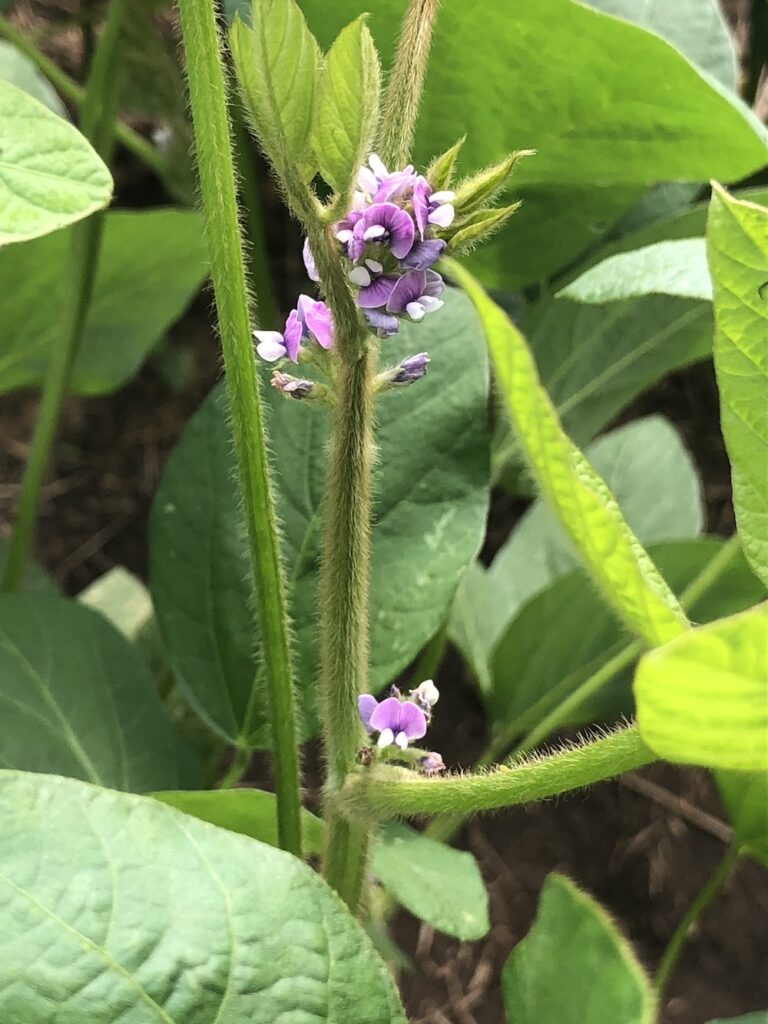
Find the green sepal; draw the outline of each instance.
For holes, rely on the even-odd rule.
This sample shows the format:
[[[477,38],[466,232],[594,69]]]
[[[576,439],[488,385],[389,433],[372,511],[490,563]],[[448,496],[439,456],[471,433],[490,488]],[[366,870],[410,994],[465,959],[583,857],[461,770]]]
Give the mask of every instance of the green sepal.
[[[425,176],[434,191],[442,191],[450,188],[457,159],[466,139],[465,134],[450,148],[433,159],[425,172]]]
[[[463,216],[491,203],[505,186],[513,170],[519,161],[526,156],[533,155],[533,150],[515,151],[498,163],[484,169],[459,183],[455,191],[454,206],[458,217]]]
[[[485,240],[497,231],[521,206],[521,202],[516,202],[508,206],[496,209],[490,209],[480,210],[460,222],[449,239],[448,251],[453,255],[469,251],[480,242]]]
[[[322,176],[339,196],[346,197],[353,186],[357,172],[369,154],[378,119],[380,88],[380,63],[374,42],[366,23],[368,15],[363,15],[342,29],[329,50],[322,75],[317,115],[312,135],[312,149],[315,162]]]
[[[229,41],[239,86],[248,119],[266,155],[279,173],[290,163],[300,165],[304,180],[312,179],[314,168],[311,153],[310,138],[316,118],[322,57],[317,43],[307,26],[302,12],[293,0],[252,0],[252,29],[236,16],[230,29]]]

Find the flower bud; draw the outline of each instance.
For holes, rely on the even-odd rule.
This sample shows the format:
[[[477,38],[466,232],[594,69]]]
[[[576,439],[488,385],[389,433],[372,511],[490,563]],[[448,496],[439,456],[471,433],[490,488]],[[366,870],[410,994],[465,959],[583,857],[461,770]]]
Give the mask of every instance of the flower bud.
[[[467,136],[462,136],[453,146],[442,154],[434,158],[425,173],[425,177],[435,191],[448,189],[452,181],[455,164]]]
[[[424,681],[415,689],[410,694],[410,699],[429,712],[438,701],[440,694],[433,680],[429,679]]]
[[[270,384],[287,397],[298,399],[302,399],[320,397],[315,393],[319,390],[317,385],[311,380],[297,378],[279,371],[274,371]]]
[[[459,183],[455,190],[454,206],[459,217],[464,215],[490,203],[494,198],[505,186],[512,171],[520,159],[533,153],[532,149],[513,153],[498,163],[482,170],[475,175]]]
[[[421,760],[419,766],[421,770],[425,775],[429,776],[438,774],[446,770],[446,766],[441,755],[437,752],[428,752],[425,757]]]

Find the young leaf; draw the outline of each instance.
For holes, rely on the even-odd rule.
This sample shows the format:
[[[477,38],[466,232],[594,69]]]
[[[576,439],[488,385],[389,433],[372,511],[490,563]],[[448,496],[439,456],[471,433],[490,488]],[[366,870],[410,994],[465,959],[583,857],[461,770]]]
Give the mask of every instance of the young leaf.
[[[189,817],[155,800],[115,793],[61,778],[2,772],[0,776],[0,893],[0,932],[3,936],[3,956],[0,962],[0,1019],[28,1024],[50,1024],[52,1007],[65,1007],[69,1019],[97,1024],[213,1024],[274,1024],[278,1021],[310,1021],[321,1024],[355,1020],[373,1024],[406,1024],[391,977],[365,934],[340,901],[311,869],[289,854]]]
[[[483,937],[489,931],[488,896],[475,859],[471,854],[457,850],[430,838],[401,823],[391,823],[380,827],[374,846],[371,871],[402,906],[434,928],[464,941],[473,941]]]
[[[481,316],[497,380],[507,412],[541,492],[572,541],[584,565],[619,618],[650,645],[660,644],[686,630],[687,620],[676,599],[624,519],[611,492],[563,430],[552,403],[542,387],[527,342],[500,308],[494,303],[467,271],[450,261],[450,272],[466,290]]]
[[[316,164],[321,174],[338,194],[347,195],[354,182],[357,172],[369,154],[378,116],[380,81],[379,59],[364,14],[342,30],[329,51],[321,80],[320,95],[312,144]]]
[[[715,780],[737,840],[741,852],[754,857],[768,867],[768,768],[764,771],[751,773],[721,770],[715,773]]]
[[[266,154],[278,169],[292,162],[306,165],[310,158],[310,137],[316,114],[317,96],[321,57],[316,41],[308,29],[302,13],[295,0],[253,0],[250,28],[236,16],[230,30],[230,46],[244,103]]]
[[[713,281],[716,325],[714,357],[721,402],[721,421],[732,469],[735,513],[746,556],[758,576],[768,585],[768,208],[733,198],[714,184],[707,227],[707,250]]]
[[[434,191],[441,191],[449,189],[452,183],[456,161],[466,140],[466,136],[462,136],[456,143],[444,152],[433,158],[424,175],[430,183]]]
[[[608,1024],[651,1024],[655,1016],[655,1001],[649,981],[628,943],[599,904],[561,875],[551,873],[544,883],[536,919],[526,938],[514,949],[503,971],[502,988],[508,1024]]]
[[[0,732],[0,760],[4,766],[39,772],[53,772],[124,790],[143,791],[165,787],[195,785],[197,772],[188,751],[182,748],[156,690],[155,684],[136,651],[102,616],[71,601],[55,597],[4,595],[0,597],[0,701],[4,707]]]
[[[108,169],[85,138],[73,126],[16,86],[0,80],[0,137],[3,141],[0,153],[0,246],[41,236],[81,219],[109,204],[113,183]]]
[[[765,770],[768,765],[768,661],[766,657],[766,637],[768,633],[768,603],[688,632],[644,656],[639,663],[634,684],[638,724],[643,740],[661,757],[676,763],[684,763],[749,772]]]
[[[422,348],[434,353],[427,378],[419,385],[383,397],[377,410],[378,444],[373,535],[372,645],[372,686],[379,690],[404,669],[443,622],[459,579],[482,545],[488,503],[487,364],[480,323],[470,303],[457,290],[446,291],[444,309],[424,323],[405,326],[387,342],[386,355],[394,364]],[[150,526],[150,586],[160,627],[178,678],[199,711],[225,737],[265,743],[265,711],[257,690],[258,637],[254,638],[246,576],[239,504],[233,483],[230,425],[221,392],[212,395],[189,425],[169,461],[153,507]],[[317,675],[317,594],[320,518],[325,475],[328,424],[325,410],[304,407],[268,389],[272,443],[279,487],[278,506],[283,523],[283,548],[292,594],[303,716],[302,735],[311,735],[317,725],[314,685]]]
[[[146,211],[117,211],[106,214],[103,243],[91,302],[78,355],[72,371],[71,391],[92,396],[112,391],[129,381],[170,326],[180,317],[207,277],[207,257],[199,215],[193,210],[161,209]],[[17,246],[0,249],[0,292],[3,296],[3,329],[0,341],[0,392],[26,386],[39,386],[44,378],[51,347],[60,341],[59,313],[68,285],[67,271],[70,233],[63,231]]]
[[[660,242],[643,248],[609,257],[590,269],[557,293],[557,297],[593,304],[599,304],[634,298],[650,294],[660,294],[707,301],[712,300],[712,286],[707,264],[704,239],[692,238]]]
[[[156,799],[194,817],[209,823],[252,838],[273,847],[279,847],[277,824],[277,799],[275,793],[249,788],[234,788],[209,791],[194,791],[186,790],[157,792],[150,794]],[[307,809],[302,809],[302,844],[305,854],[314,855],[321,853],[323,844],[323,822]]]

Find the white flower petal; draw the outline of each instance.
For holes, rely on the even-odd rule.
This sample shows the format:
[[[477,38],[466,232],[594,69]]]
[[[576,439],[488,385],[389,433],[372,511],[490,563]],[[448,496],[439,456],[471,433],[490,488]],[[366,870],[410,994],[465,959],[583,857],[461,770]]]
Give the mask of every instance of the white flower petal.
[[[455,199],[455,191],[447,190],[431,193],[430,202],[437,203],[437,204],[450,203]]]
[[[337,240],[344,244],[345,244],[351,240],[353,236],[353,232],[348,229],[342,229],[336,232],[336,236]]]
[[[387,728],[380,733],[377,743],[378,747],[385,747],[391,745],[394,741],[394,734],[391,729]]]
[[[444,304],[443,300],[430,296],[421,296],[418,301],[424,308],[426,312],[431,313],[441,308]]]
[[[373,153],[369,156],[368,164],[377,178],[382,179],[388,175],[388,171],[380,157],[377,154]]]
[[[268,362],[273,362],[285,357],[288,354],[284,344],[282,333],[271,331],[254,331],[253,336],[259,342],[256,347],[256,351],[261,358]]]
[[[402,749],[406,749],[408,743],[408,739],[405,732],[400,731],[394,739],[395,744]]]
[[[425,306],[422,303],[422,301],[415,301],[409,302],[406,306],[406,311],[411,320],[415,321],[419,321],[423,319],[426,312]]]
[[[357,177],[357,183],[362,191],[372,195],[378,190],[378,181],[374,171],[364,166],[360,168]]]
[[[359,266],[353,268],[349,273],[348,278],[351,283],[359,287],[367,287],[371,282],[371,276],[369,272],[365,267]]]
[[[373,224],[365,230],[363,237],[368,241],[380,238],[386,234],[386,229],[383,225]]]
[[[455,215],[455,210],[453,206],[449,204],[445,204],[438,207],[428,215],[428,219],[429,223],[437,225],[446,228],[453,222]]]
[[[383,272],[383,265],[379,262],[375,260],[371,259],[366,259],[365,263],[372,273],[379,274]]]

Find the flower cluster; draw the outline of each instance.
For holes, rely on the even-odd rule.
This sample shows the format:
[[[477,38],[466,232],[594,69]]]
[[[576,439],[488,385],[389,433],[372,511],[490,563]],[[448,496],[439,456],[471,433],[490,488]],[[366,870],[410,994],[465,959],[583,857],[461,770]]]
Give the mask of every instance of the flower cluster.
[[[363,725],[369,734],[377,734],[376,749],[387,759],[396,759],[416,764],[426,775],[437,774],[445,769],[442,757],[436,752],[417,749],[409,750],[409,743],[425,737],[432,715],[432,710],[439,698],[439,691],[432,680],[425,680],[405,698],[396,687],[392,687],[390,696],[379,702],[373,695],[365,694],[358,698],[358,710]],[[366,749],[366,762],[373,760],[373,751]]]

